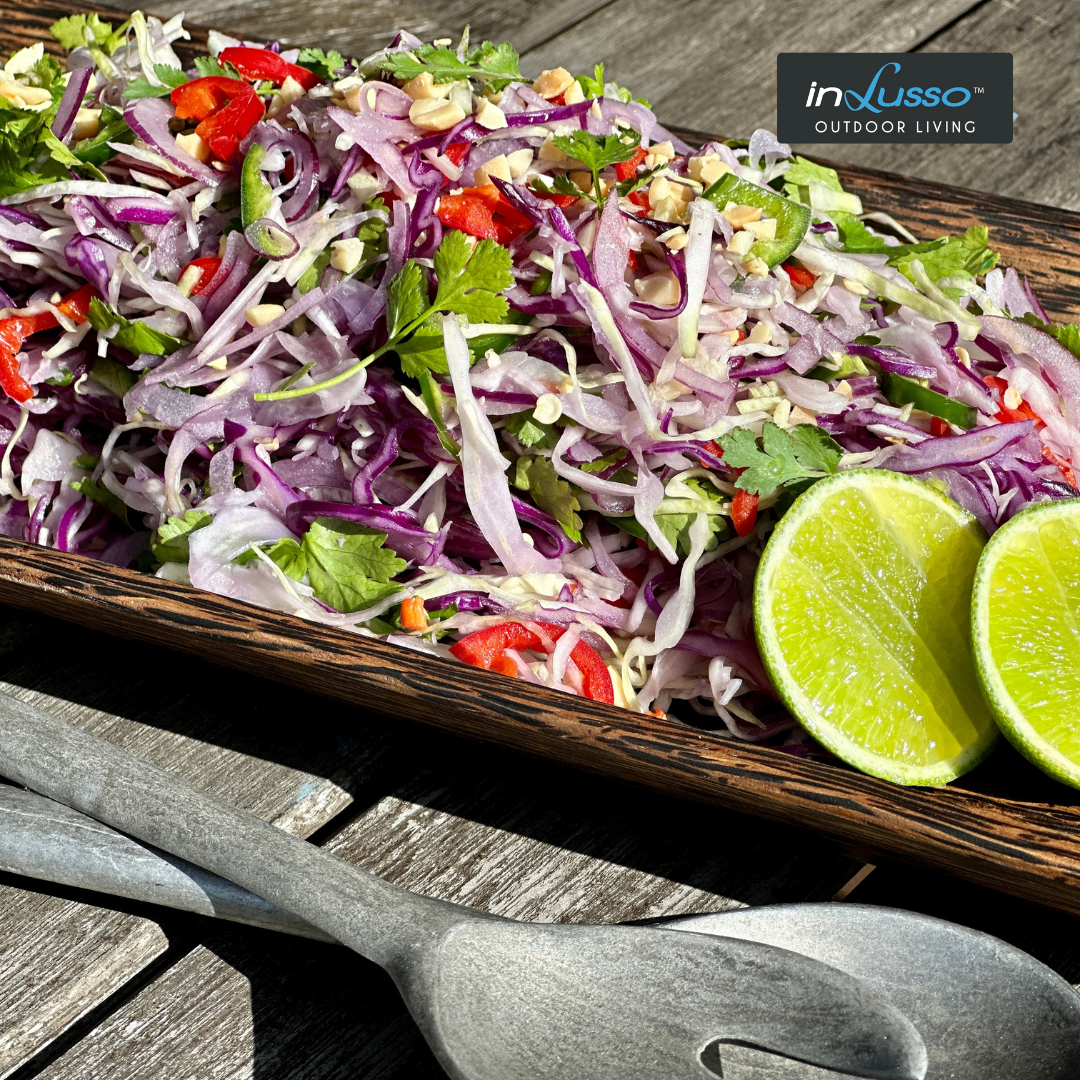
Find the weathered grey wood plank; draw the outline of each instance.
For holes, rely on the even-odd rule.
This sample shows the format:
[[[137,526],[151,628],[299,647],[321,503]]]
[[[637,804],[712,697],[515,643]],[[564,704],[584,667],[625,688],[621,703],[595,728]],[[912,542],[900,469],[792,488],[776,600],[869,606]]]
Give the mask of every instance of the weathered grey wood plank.
[[[279,40],[285,43],[337,48],[347,55],[364,56],[387,44],[398,29],[407,29],[429,41],[446,35],[456,42],[466,24],[470,24],[473,41],[510,38],[520,50],[538,44],[604,6],[609,0],[548,0],[540,9],[528,0],[454,0],[434,5],[414,0],[372,0],[358,9],[332,0],[173,0],[142,4],[133,0],[113,0],[102,5],[130,11],[141,6],[167,17],[185,11],[189,22],[243,34],[250,40]]]
[[[514,918],[543,921],[610,922],[731,908],[742,904],[831,897],[859,866],[822,842],[736,814],[693,806],[560,769],[450,744],[426,769],[386,795],[327,842],[327,849],[407,888]]]
[[[436,1080],[444,1075],[411,1024],[388,977],[355,955],[335,946],[266,938],[261,932],[239,933],[213,934],[42,1073],[42,1080],[303,1080]]]
[[[1076,77],[1076,58],[1080,48],[1080,22],[1074,0],[1030,0],[1022,4],[1009,0],[992,0],[927,45],[927,52],[1012,52],[1014,59],[1014,108],[1018,115],[1011,145],[857,145],[804,147],[804,151],[948,183],[1080,210],[1080,176],[1075,165],[1080,136],[1080,81]]]
[[[531,74],[560,64],[575,72],[590,70],[596,61],[605,61],[605,75],[650,101],[659,118],[667,125],[737,135],[761,126],[775,127],[775,54],[787,51],[908,51],[973,6],[974,0],[880,0],[876,3],[856,5],[839,0],[823,0],[812,5],[735,0],[620,0],[525,55],[522,64]]]
[[[168,939],[159,926],[150,920],[34,891],[25,891],[0,884],[0,1078],[6,1076],[137,974],[168,947]]]
[[[48,650],[26,645],[0,661],[0,689],[89,729],[298,835],[309,835],[350,804],[365,779],[378,769],[390,743],[387,725],[367,726],[354,711],[207,665],[197,664],[165,651],[101,637],[63,623],[48,621]],[[0,632],[23,616],[5,611],[0,617]]]

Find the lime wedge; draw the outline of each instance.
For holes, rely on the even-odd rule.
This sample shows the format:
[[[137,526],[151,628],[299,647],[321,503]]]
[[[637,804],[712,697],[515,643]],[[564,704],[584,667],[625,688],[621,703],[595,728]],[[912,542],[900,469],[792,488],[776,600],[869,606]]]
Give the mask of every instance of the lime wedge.
[[[986,697],[1006,737],[1031,761],[1061,782],[1080,788],[1080,498],[1041,504],[1018,514],[996,532],[987,545],[977,568],[972,606],[973,645],[977,671]]]
[[[765,549],[755,581],[754,612],[757,641],[767,669],[789,710],[821,743],[846,762],[871,775],[906,785],[942,785],[970,770],[990,752],[998,731],[980,692],[971,656],[969,607],[973,577],[986,537],[973,517],[935,488],[907,476],[882,470],[850,470],[820,481],[799,497],[778,524]]]

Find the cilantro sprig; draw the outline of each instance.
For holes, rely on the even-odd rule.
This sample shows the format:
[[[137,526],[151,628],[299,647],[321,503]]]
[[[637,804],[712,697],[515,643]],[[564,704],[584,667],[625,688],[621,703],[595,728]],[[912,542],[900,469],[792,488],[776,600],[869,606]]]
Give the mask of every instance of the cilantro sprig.
[[[801,423],[786,431],[771,421],[763,425],[760,448],[756,436],[747,428],[737,428],[719,439],[725,465],[746,470],[735,481],[735,487],[760,496],[767,496],[786,484],[811,479],[817,479],[836,472],[844,452],[842,447],[826,433],[814,425]]]
[[[597,136],[583,130],[577,130],[565,135],[559,135],[552,138],[553,144],[566,155],[582,162],[592,175],[592,194],[588,196],[602,208],[604,202],[600,186],[600,172],[605,168],[628,160],[636,155],[641,143],[640,134],[632,129],[619,129],[616,133],[603,137]],[[566,194],[570,193],[559,188],[559,178],[556,178],[556,190]],[[575,188],[573,193],[583,194]]]
[[[437,286],[434,300],[430,299],[423,269],[413,260],[408,260],[387,285],[386,323],[388,339],[382,346],[337,376],[311,386],[286,389],[255,395],[255,401],[272,401],[305,396],[340,384],[387,352],[397,351],[410,356],[409,364],[402,358],[406,373],[415,376],[433,367],[441,354],[441,334],[431,321],[439,313],[455,313],[477,323],[497,323],[506,319],[510,308],[506,298],[498,294],[513,284],[511,255],[508,250],[492,239],[481,240],[473,248],[464,233],[454,230],[445,234],[433,260]],[[398,349],[413,340],[413,334],[421,338],[422,349]]]
[[[288,537],[278,541],[265,552],[285,574],[297,581],[307,580],[317,598],[343,614],[364,609],[390,596],[403,588],[393,578],[406,569],[407,563],[384,545],[388,534],[355,523],[332,518],[316,518],[300,542]]]
[[[497,91],[512,82],[521,80],[517,53],[508,42],[496,44],[486,40],[477,48],[466,54],[464,60],[459,59],[457,52],[444,45],[425,44],[413,51],[393,53],[380,60],[379,66],[404,82],[428,72],[436,83],[452,82],[470,78],[477,79]]]
[[[308,69],[316,74],[324,81],[328,81],[334,78],[337,72],[346,66],[346,62],[342,54],[335,50],[326,51],[315,48],[302,48],[296,62],[300,66]]]

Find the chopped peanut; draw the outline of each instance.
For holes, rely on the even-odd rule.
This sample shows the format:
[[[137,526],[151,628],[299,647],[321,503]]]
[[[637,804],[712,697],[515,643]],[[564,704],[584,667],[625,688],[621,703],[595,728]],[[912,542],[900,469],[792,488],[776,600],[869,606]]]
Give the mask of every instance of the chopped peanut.
[[[366,170],[362,169],[352,174],[347,181],[348,186],[361,202],[366,202],[382,190],[382,185],[375,175]]]
[[[680,284],[675,274],[670,271],[660,271],[634,281],[634,288],[640,299],[647,303],[665,306],[673,306],[678,304],[681,294]]]
[[[705,155],[688,158],[688,172],[691,178],[696,180],[706,186],[710,186],[722,176],[733,171],[732,167],[721,159],[718,154],[710,153]]]
[[[533,411],[533,417],[538,423],[553,424],[562,416],[562,406],[560,398],[557,394],[547,393],[539,396]]]
[[[465,113],[461,106],[453,102],[435,98],[415,100],[409,111],[409,119],[419,129],[429,131],[443,131],[448,130],[465,118]]]
[[[759,221],[762,217],[762,208],[743,205],[731,204],[722,211],[722,215],[735,229],[742,229],[749,223]]]
[[[543,71],[532,86],[533,91],[547,100],[553,99],[561,95],[570,88],[571,84],[575,82],[574,77],[564,68],[560,67]]]
[[[493,104],[485,98],[480,98],[475,115],[476,123],[490,131],[507,127],[506,116],[498,106]]]
[[[869,290],[866,286],[859,282],[849,278],[842,278],[842,285],[851,293],[861,296],[865,296],[869,294]]]
[[[728,246],[729,251],[742,256],[747,255],[756,238],[752,233],[745,231],[740,231],[734,235]]]
[[[758,322],[749,333],[746,341],[757,344],[766,344],[771,342],[772,338],[772,333],[770,327],[765,322]]]
[[[246,309],[245,314],[245,320],[252,328],[258,328],[266,325],[283,316],[286,310],[282,305],[270,303],[255,305]]]
[[[512,178],[515,179],[525,173],[531,164],[533,159],[533,152],[527,148],[523,148],[506,155],[507,164]]]
[[[213,159],[213,154],[210,148],[197,133],[193,132],[189,134],[181,134],[176,136],[176,142],[179,149],[200,161],[206,163]]]
[[[449,96],[452,83],[435,83],[430,72],[425,71],[408,81],[402,86],[402,90],[414,100],[433,99],[443,99]]]
[[[1018,410],[1022,404],[1022,398],[1020,394],[1014,387],[1010,386],[1005,391],[1002,398],[1003,403],[1005,407],[1011,410]]]
[[[750,232],[758,239],[770,240],[775,239],[776,233],[776,219],[763,219],[756,221],[748,222],[745,227],[746,231]]]
[[[512,179],[506,156],[500,154],[477,167],[474,172],[476,186],[483,186],[489,184],[493,177],[508,182]]]
[[[72,141],[77,142],[83,139],[92,138],[98,134],[101,109],[92,109],[80,108],[77,112],[72,133]]]
[[[585,95],[580,84],[575,80],[564,92],[564,103],[567,105],[579,104],[585,100]]]
[[[365,244],[362,240],[351,238],[331,242],[332,253],[330,263],[333,268],[347,274],[352,273],[362,262]]]
[[[568,156],[554,144],[552,137],[548,136],[540,148],[538,155],[540,160],[556,164],[559,164],[569,160]]]

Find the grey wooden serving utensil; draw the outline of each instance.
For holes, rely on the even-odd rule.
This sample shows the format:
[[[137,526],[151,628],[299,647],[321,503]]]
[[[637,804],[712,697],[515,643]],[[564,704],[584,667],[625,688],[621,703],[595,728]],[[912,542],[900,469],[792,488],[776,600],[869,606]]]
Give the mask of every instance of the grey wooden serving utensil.
[[[692,1080],[723,1074],[723,1044],[742,1043],[820,1067],[880,1080],[923,1080],[927,1063],[925,1045],[909,1020],[884,998],[854,978],[800,954],[753,942],[643,927],[526,924],[496,917],[407,892],[343,862],[111,744],[4,694],[0,696],[0,774],[237,883],[309,922],[388,970],[441,1065],[454,1080]]]
[[[888,998],[913,1022],[926,1044],[929,1061],[927,1080],[969,1077],[979,1080],[1073,1080],[1080,1075],[1080,996],[1064,979],[1031,956],[991,936],[952,923],[904,911],[862,905],[833,903],[777,905],[654,921],[656,927],[762,942],[810,956],[859,978]],[[0,870],[326,941],[333,937],[238,886],[181,859],[161,853],[51,799],[17,788],[0,785]],[[724,1073],[747,1080],[754,1075],[753,1054],[733,1047],[725,1052]],[[820,1071],[794,1062],[786,1064],[785,1077],[820,1075]]]

